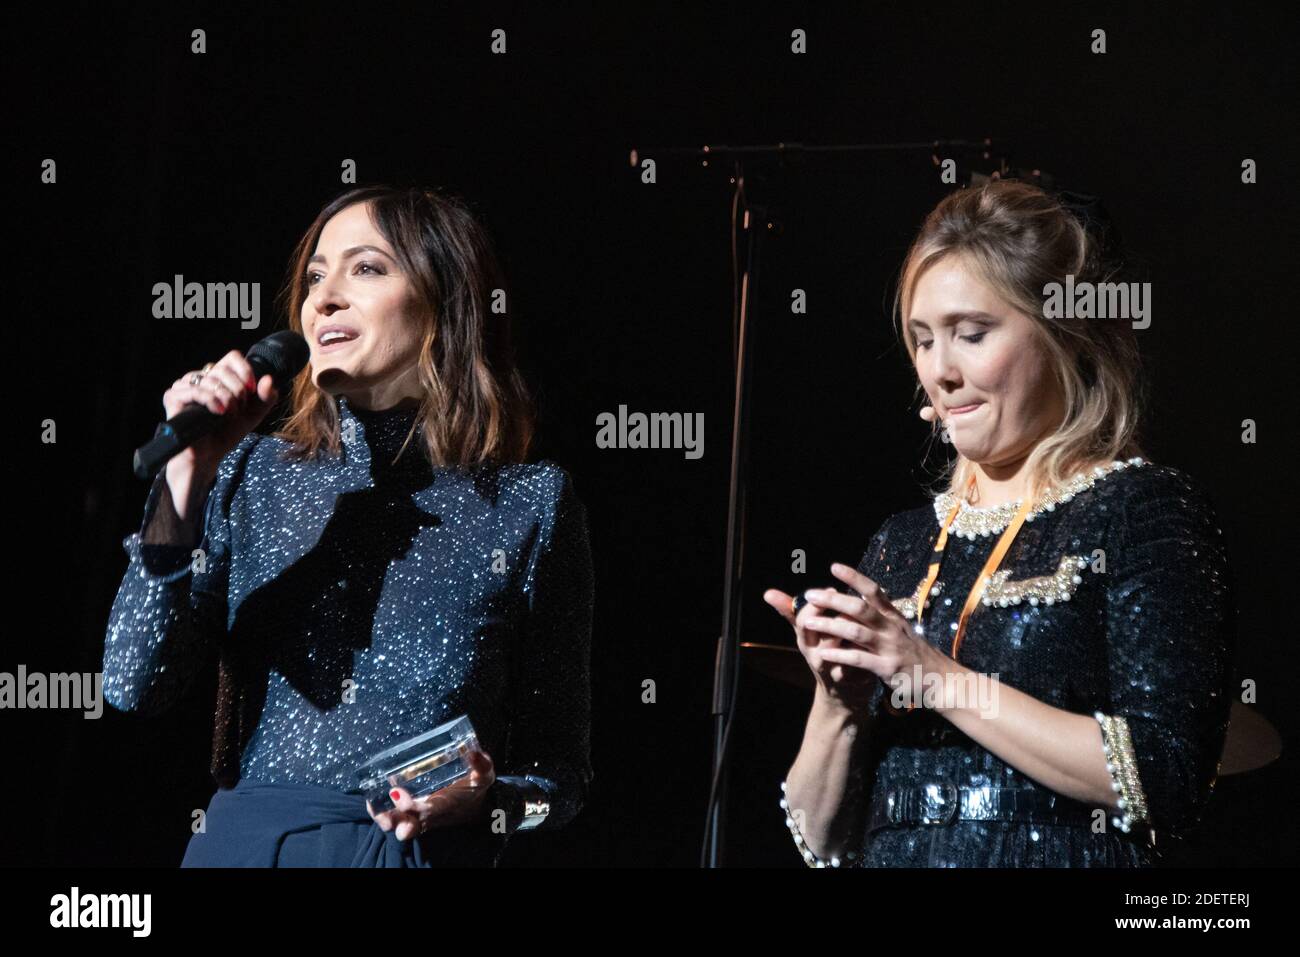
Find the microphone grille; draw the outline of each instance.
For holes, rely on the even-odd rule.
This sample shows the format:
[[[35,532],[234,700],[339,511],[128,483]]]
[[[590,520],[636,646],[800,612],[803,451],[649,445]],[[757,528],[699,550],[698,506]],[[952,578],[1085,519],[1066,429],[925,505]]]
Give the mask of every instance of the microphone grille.
[[[272,374],[278,382],[293,377],[305,367],[310,357],[309,347],[304,337],[291,330],[280,330],[255,343],[249,350],[246,357],[251,363],[256,358],[266,365],[266,372]]]

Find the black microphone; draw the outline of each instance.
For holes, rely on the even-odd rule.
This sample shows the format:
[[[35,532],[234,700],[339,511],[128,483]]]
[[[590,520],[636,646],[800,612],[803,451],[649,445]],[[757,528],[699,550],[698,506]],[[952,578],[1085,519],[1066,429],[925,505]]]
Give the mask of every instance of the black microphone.
[[[175,455],[217,426],[223,416],[216,414],[200,403],[189,403],[171,419],[159,425],[153,438],[134,452],[133,465],[135,476],[149,480]],[[245,357],[252,368],[257,382],[266,374],[272,375],[275,387],[282,395],[293,378],[306,366],[310,356],[309,346],[302,336],[290,330],[281,330],[266,337],[252,346]]]

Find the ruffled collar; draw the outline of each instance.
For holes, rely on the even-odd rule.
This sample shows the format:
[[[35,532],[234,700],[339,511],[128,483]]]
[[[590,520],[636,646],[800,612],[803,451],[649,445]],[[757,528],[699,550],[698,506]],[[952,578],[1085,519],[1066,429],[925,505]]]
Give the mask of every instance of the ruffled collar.
[[[419,411],[417,407],[368,410],[353,405],[342,395],[337,400],[341,438],[348,455],[367,465],[373,463],[379,467],[391,467],[395,458],[402,452],[398,464],[420,462],[425,458],[422,448],[423,436],[415,424]]]
[[[950,528],[950,534],[973,540],[977,537],[984,537],[1004,531],[1020,507],[1021,500],[981,509],[963,502]],[[1033,521],[1038,514],[1053,511],[1057,505],[1069,502],[1073,497],[1120,470],[1145,464],[1142,458],[1133,458],[1126,461],[1116,460],[1106,466],[1099,466],[1088,472],[1080,473],[1062,485],[1050,489],[1040,497],[1026,517],[1026,521]],[[941,525],[958,500],[953,492],[945,492],[936,497],[933,504],[937,520]]]

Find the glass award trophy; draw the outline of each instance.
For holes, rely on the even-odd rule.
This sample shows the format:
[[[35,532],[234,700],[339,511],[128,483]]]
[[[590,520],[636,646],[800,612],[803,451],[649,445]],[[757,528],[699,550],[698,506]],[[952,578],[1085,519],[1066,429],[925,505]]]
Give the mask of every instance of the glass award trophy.
[[[357,771],[361,789],[376,814],[395,809],[389,792],[394,787],[400,787],[414,798],[426,796],[467,775],[471,769],[468,758],[469,751],[481,751],[474,729],[467,716],[461,716],[418,736],[397,744],[376,755]]]

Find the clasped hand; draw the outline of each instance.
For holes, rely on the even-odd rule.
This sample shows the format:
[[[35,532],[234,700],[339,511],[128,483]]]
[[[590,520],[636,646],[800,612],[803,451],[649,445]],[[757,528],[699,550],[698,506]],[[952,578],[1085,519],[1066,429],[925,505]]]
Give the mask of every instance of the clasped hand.
[[[798,646],[822,691],[834,702],[856,712],[868,706],[878,678],[891,688],[896,678],[906,690],[916,665],[929,669],[937,650],[914,632],[912,625],[891,603],[881,587],[855,569],[838,563],[831,565],[832,574],[855,590],[856,595],[847,595],[832,589],[809,589],[804,593],[809,601],[796,615],[791,611],[792,597],[777,589],[766,590],[763,598],[794,627]]]

